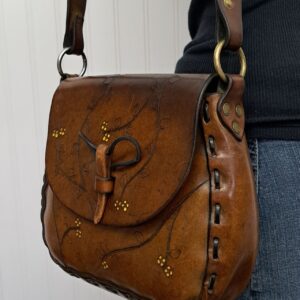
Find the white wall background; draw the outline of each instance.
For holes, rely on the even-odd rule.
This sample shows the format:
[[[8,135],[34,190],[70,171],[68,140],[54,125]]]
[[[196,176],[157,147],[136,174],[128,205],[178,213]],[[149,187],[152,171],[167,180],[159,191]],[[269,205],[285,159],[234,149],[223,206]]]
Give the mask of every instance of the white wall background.
[[[40,194],[44,165],[44,156],[49,108],[52,95],[60,79],[56,70],[56,58],[62,48],[67,0],[0,0],[0,169],[0,300],[82,300],[106,299],[113,300],[119,298],[64,273],[52,262],[42,241],[40,217]],[[180,56],[184,46],[189,39],[187,28],[187,15],[189,0],[88,0],[88,4],[85,28],[86,40],[86,51],[89,61],[88,74],[161,72],[173,72],[176,61]],[[67,69],[76,72],[81,68],[80,59],[67,58]]]

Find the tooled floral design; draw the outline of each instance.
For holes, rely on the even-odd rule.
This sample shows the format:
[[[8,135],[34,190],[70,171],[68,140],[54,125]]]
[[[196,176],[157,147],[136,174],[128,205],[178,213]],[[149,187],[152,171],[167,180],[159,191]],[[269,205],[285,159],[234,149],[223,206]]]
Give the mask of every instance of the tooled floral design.
[[[81,239],[83,235],[83,232],[81,227],[82,223],[82,221],[77,217],[74,221],[74,226],[69,227],[64,233],[60,241],[60,245],[62,248],[65,239],[68,234],[72,232],[76,233],[74,235],[74,236],[79,239]]]
[[[118,211],[120,208],[120,203],[124,212],[124,208],[126,208],[125,212],[127,211],[130,204],[126,202],[128,201],[123,200],[124,195],[125,191],[128,186],[137,176],[141,175],[141,173],[145,171],[146,166],[150,163],[154,155],[159,136],[161,129],[160,107],[161,95],[161,91],[162,87],[160,87],[158,91],[157,100],[155,109],[157,112],[156,126],[156,130],[154,138],[150,146],[148,157],[144,164],[141,167],[124,185],[120,196],[118,200],[117,198],[114,204],[114,205]]]
[[[175,249],[171,250],[171,243],[173,232],[174,226],[177,218],[184,202],[186,202],[192,195],[195,192],[209,180],[205,180],[205,181],[201,183],[183,197],[179,204],[173,210],[169,212],[169,217],[159,223],[157,227],[153,233],[146,239],[143,242],[126,247],[113,250],[103,255],[101,260],[102,268],[104,261],[108,265],[108,260],[112,258],[114,255],[133,250],[140,248],[144,246],[150,242],[158,235],[165,224],[172,218],[171,225],[168,233],[168,237],[166,243],[166,251],[163,257],[161,254],[156,260],[157,265],[159,260],[161,255],[161,259],[159,266],[164,267],[163,271],[166,277],[171,277],[174,271],[172,267],[168,264],[168,260],[172,257],[177,259],[181,253],[181,249]],[[163,263],[163,265],[160,264]]]
[[[168,220],[168,219],[164,221],[163,221],[159,224],[154,232],[145,240],[141,243],[133,245],[128,247],[117,249],[114,250],[102,256],[101,263],[102,265],[104,261],[105,262],[107,263],[107,260],[111,258],[115,255],[123,252],[127,252],[131,250],[137,249],[142,247],[150,242],[158,235],[161,230],[163,226]],[[179,210],[178,208],[178,210],[173,216],[173,218],[176,218],[178,214]],[[168,233],[171,234],[171,232]]]
[[[89,165],[89,162],[84,162],[85,166],[82,166],[82,156],[80,153],[81,144],[80,143],[80,139],[79,136],[75,143],[76,147],[73,147],[72,151],[70,154],[74,159],[72,160],[74,164],[71,169],[70,167],[68,170],[64,169],[64,162],[63,158],[66,154],[63,148],[65,146],[59,143],[56,147],[56,159],[57,173],[63,176],[73,185],[77,187],[81,191],[78,195],[82,194],[83,192],[87,192],[86,187],[85,179],[86,165]],[[131,105],[134,111],[130,119],[124,124],[118,124],[118,126],[113,126],[114,121],[111,121],[110,127],[108,131],[108,123],[106,120],[99,128],[105,131],[102,139],[105,139],[105,142],[108,142],[109,136],[112,132],[121,130],[130,126],[141,113],[145,108],[149,102],[150,97],[148,97],[143,105],[135,107],[135,102],[133,97],[130,105]],[[88,107],[88,110],[81,127],[80,131],[82,131],[87,125],[88,120],[90,116],[95,110],[102,99],[106,99],[111,97],[112,88],[110,83],[114,80],[112,78],[108,84],[107,84],[105,89],[101,95],[97,100],[93,100],[93,104]],[[161,94],[161,85],[156,82],[152,89],[157,93]],[[151,141],[150,156],[153,154],[155,148],[154,146],[157,140],[159,134],[158,132],[155,141]],[[118,200],[123,204],[122,211],[128,211],[128,203],[123,203],[122,199]],[[128,181],[124,187],[124,190],[128,184],[139,174],[139,172]],[[145,162],[145,166],[146,165],[151,158]],[[92,203],[89,204],[92,210]],[[93,163],[93,159],[89,160]],[[158,126],[159,124],[159,117],[158,119]],[[159,99],[161,95],[158,95]],[[77,169],[79,172],[77,175]],[[79,176],[77,180],[76,179],[77,176]],[[122,195],[124,192],[122,190]]]

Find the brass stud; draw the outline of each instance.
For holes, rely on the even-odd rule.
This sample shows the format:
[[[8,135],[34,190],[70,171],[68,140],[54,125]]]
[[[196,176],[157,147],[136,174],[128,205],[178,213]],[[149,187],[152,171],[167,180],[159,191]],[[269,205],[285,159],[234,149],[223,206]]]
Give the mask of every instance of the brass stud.
[[[237,104],[235,108],[236,114],[238,117],[242,117],[243,113],[243,109],[241,105],[238,104],[238,106]]]
[[[106,133],[105,134],[102,139],[104,142],[108,142],[110,137],[110,134]]]
[[[223,110],[224,115],[226,116],[230,115],[230,107],[229,103],[224,103],[222,108]]]
[[[75,221],[75,223],[76,227],[80,227],[81,223],[82,224],[79,218],[78,217]]]
[[[239,124],[235,121],[233,121],[232,126],[233,131],[237,134],[240,134],[240,128]]]
[[[162,268],[163,272],[164,273],[166,277],[170,277],[174,274],[173,273],[171,266],[165,266],[167,260],[168,259],[160,255],[157,260],[157,264]]]
[[[59,137],[59,131],[57,130],[53,130],[52,135],[52,137],[57,138]]]
[[[104,121],[103,122],[101,126],[101,130],[106,133],[104,135],[102,138],[102,141],[107,142],[109,141],[110,136],[111,135],[107,133],[108,129],[108,122]]]
[[[75,234],[76,236],[76,237],[80,239],[82,236],[82,232],[81,231],[77,229]]]
[[[231,9],[233,5],[233,1],[231,0],[224,0],[224,3],[225,7],[229,8],[230,9]]]
[[[64,128],[59,128],[61,129],[57,130],[56,129],[52,131],[52,137],[57,139],[58,138],[64,136],[66,132],[66,129]]]
[[[104,261],[103,260],[102,265],[104,269],[108,269],[109,266],[108,265],[106,261]]]
[[[172,271],[170,266],[168,266],[168,267],[164,269],[164,273],[166,277],[171,277],[173,275],[173,271]]]
[[[125,212],[127,212],[129,207],[129,203],[125,200],[126,201],[117,201],[119,200],[115,201],[114,205],[118,211],[121,209]]]
[[[161,256],[159,256],[157,260],[158,266],[159,264],[162,268],[163,267],[166,261],[166,259]]]

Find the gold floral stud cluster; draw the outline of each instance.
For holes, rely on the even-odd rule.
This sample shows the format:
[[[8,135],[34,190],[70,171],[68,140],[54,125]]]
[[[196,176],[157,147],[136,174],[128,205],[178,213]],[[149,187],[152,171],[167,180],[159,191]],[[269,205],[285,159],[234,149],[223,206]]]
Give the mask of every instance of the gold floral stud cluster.
[[[52,132],[52,137],[57,139],[57,138],[65,136],[66,132],[66,129],[65,128],[62,128],[58,129],[54,129]]]
[[[103,261],[102,264],[103,269],[105,269],[105,270],[109,268],[108,263],[105,261]]]
[[[114,204],[114,205],[118,211],[119,210],[121,209],[125,212],[127,211],[129,207],[129,203],[125,200],[126,201],[120,201],[116,200]]]
[[[170,277],[173,275],[173,271],[171,267],[171,266],[166,265],[166,258],[162,257],[164,256],[159,256],[157,259],[157,263],[164,271],[165,276],[169,278]]]
[[[75,221],[75,225],[77,228],[75,233],[76,237],[80,239],[82,236],[82,231],[80,229],[80,225],[82,224],[79,218],[78,217]]]
[[[110,135],[107,131],[108,131],[108,122],[104,121],[101,126],[101,129],[104,134],[102,138],[102,141],[107,142],[109,141]]]
[[[76,237],[80,239],[82,236],[82,231],[78,229],[77,228],[75,235],[76,233]]]

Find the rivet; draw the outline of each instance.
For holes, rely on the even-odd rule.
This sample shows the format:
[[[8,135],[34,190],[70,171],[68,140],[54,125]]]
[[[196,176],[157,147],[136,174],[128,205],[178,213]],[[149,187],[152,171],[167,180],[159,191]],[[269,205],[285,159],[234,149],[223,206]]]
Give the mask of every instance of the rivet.
[[[231,9],[233,5],[233,1],[231,0],[224,0],[224,3],[225,7],[229,8],[230,9]]]
[[[108,269],[109,266],[108,265],[106,261],[104,261],[103,260],[102,265],[104,269]]]
[[[233,131],[237,134],[240,134],[240,128],[239,124],[235,121],[233,121],[232,126]]]
[[[230,105],[228,103],[224,103],[222,107],[224,115],[227,116],[230,114]]]
[[[61,136],[64,136],[66,131],[66,129],[64,128],[59,128],[61,129],[57,130],[56,129],[52,131],[52,137],[57,139],[58,138]]]
[[[236,114],[238,117],[242,117],[243,113],[243,109],[241,105],[236,105],[235,112],[236,110]]]

